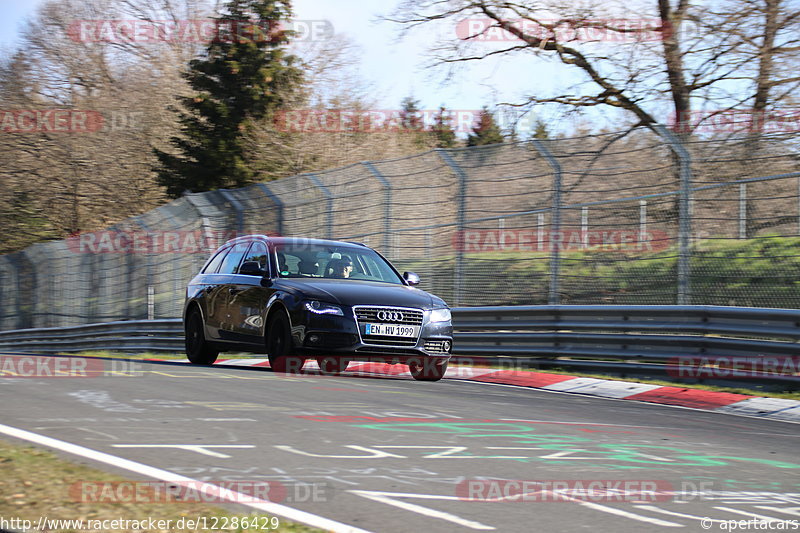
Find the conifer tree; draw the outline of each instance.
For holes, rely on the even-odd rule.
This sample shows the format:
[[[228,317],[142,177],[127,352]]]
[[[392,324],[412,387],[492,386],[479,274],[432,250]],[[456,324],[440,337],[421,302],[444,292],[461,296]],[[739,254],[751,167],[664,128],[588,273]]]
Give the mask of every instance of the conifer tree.
[[[439,111],[435,119],[435,123],[431,130],[435,138],[436,147],[441,148],[450,148],[456,146],[456,134],[452,126],[452,118],[447,113],[445,106],[440,106]]]
[[[484,105],[479,115],[477,122],[473,128],[473,132],[468,135],[467,146],[476,146],[500,143],[504,142],[504,137],[495,121],[493,113]]]
[[[255,174],[246,157],[246,135],[255,122],[272,116],[302,83],[302,71],[296,66],[297,58],[285,52],[291,34],[282,29],[282,24],[291,18],[291,2],[287,0],[229,0],[223,15],[216,19],[218,32],[207,47],[203,57],[191,61],[185,77],[195,94],[189,97],[179,98],[181,108],[178,113],[182,134],[169,140],[176,149],[174,154],[154,149],[159,163],[156,169],[160,184],[166,187],[170,196],[177,197],[187,190],[196,192],[221,188],[245,186],[253,181]]]

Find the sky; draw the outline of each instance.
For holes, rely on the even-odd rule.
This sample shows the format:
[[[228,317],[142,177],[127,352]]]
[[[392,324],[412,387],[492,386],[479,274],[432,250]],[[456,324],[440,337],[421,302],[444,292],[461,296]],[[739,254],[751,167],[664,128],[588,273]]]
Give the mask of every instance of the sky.
[[[398,42],[399,24],[378,20],[380,15],[390,15],[396,2],[368,0],[296,0],[295,9],[299,19],[323,18],[331,21],[336,31],[346,34],[362,48],[363,72],[377,88],[377,96],[388,105],[398,106],[403,97],[412,96],[420,101],[424,109],[434,109],[445,103],[449,109],[479,109],[484,105],[492,105],[505,99],[515,98],[543,79],[543,66],[531,58],[528,63],[517,60],[491,65],[482,65],[463,69],[452,82],[443,85],[444,71],[424,68],[430,62],[427,52],[434,38],[429,31],[418,31]],[[552,79],[560,74],[548,66],[544,79]],[[455,29],[446,28],[441,31],[451,31],[455,36]]]
[[[336,32],[344,35],[361,49],[361,77],[375,88],[371,93],[380,109],[398,109],[403,98],[410,96],[418,100],[422,110],[434,110],[443,105],[452,110],[477,110],[486,105],[493,107],[500,102],[520,102],[526,94],[547,92],[551,86],[572,83],[576,79],[571,71],[552,62],[545,62],[530,55],[484,63],[475,63],[461,69],[451,81],[444,83],[444,71],[427,69],[422,66],[429,63],[428,51],[434,39],[430,31],[416,32],[402,40],[398,40],[399,25],[379,19],[381,15],[389,15],[399,0],[294,0],[295,18],[302,20],[329,20]],[[9,51],[18,42],[20,29],[24,26],[25,19],[32,16],[43,0],[0,0],[0,46]],[[526,123],[532,128],[533,116]],[[456,32],[448,27],[440,31]]]
[[[20,30],[26,17],[32,15],[35,11],[36,7],[40,4],[41,0],[26,0],[21,2],[17,0],[0,0],[0,46],[5,48],[9,47],[17,41]]]

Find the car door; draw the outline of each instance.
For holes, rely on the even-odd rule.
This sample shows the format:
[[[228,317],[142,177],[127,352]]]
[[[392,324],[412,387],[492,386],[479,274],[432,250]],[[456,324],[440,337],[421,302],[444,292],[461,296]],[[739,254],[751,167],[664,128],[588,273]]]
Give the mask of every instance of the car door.
[[[240,265],[249,247],[250,242],[240,242],[233,245],[221,264],[217,275],[220,277],[220,285],[217,299],[218,333],[218,340],[236,344],[237,339],[234,333],[234,324],[238,319],[236,315],[237,310],[236,305],[231,302],[232,296],[235,292],[235,280]]]
[[[263,333],[264,325],[264,310],[269,299],[275,291],[269,282],[271,269],[270,256],[266,242],[254,240],[242,262],[256,262],[267,274],[266,278],[259,276],[238,274],[234,276],[229,293],[228,305],[233,321],[233,332],[237,342],[263,347],[264,343]]]
[[[223,248],[214,257],[204,269],[198,279],[199,283],[198,289],[202,303],[206,338],[210,340],[219,340],[219,331],[224,311],[224,305],[223,296],[225,276],[217,273],[230,248]]]

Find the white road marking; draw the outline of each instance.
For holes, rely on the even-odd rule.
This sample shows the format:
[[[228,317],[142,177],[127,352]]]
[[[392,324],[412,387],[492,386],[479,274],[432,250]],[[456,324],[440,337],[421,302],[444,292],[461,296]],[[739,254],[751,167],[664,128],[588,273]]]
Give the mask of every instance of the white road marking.
[[[800,506],[791,507],[783,508],[768,506],[756,506],[756,508],[763,509],[776,512],[790,514],[788,515],[800,517]]]
[[[460,498],[456,496],[421,494],[400,493],[362,490],[349,490],[349,492],[368,499],[393,506],[429,517],[442,519],[456,524],[460,526],[478,530],[495,530],[496,528],[474,521],[462,518],[453,514],[424,507],[419,505],[397,500],[396,498],[413,498],[435,500],[460,501]]]
[[[684,527],[682,524],[666,521],[660,519],[637,514],[617,508],[608,506],[593,502],[588,502],[580,499],[567,496],[559,492],[554,492],[550,490],[543,490],[525,494],[517,494],[484,501],[502,501],[506,500],[511,501],[525,496],[528,494],[544,494],[548,493],[552,494],[553,501],[570,501],[591,509],[619,516],[633,520],[640,521],[664,527]],[[541,500],[546,502],[546,499]]]
[[[210,484],[154,467],[74,444],[6,425],[0,423],[0,433],[61,451],[120,468],[161,481],[165,481],[185,486],[200,487],[200,491],[210,495],[229,499],[232,503],[237,503],[271,514],[278,515],[290,520],[339,533],[370,533],[365,530],[284,505],[264,500],[254,501],[253,496],[225,490],[215,492]]]
[[[108,391],[102,390],[79,390],[79,391],[68,393],[68,396],[76,398],[79,402],[87,404],[99,409],[109,412],[142,412],[147,410],[122,403],[113,399]]]
[[[707,517],[703,517],[662,509],[658,507],[650,505],[634,505],[634,507],[645,510],[678,517],[696,520],[705,520],[706,522],[721,523],[727,523],[730,521],[726,519],[714,519]]]
[[[751,517],[762,521],[773,522],[789,522],[786,520],[776,518],[736,509],[720,506],[716,506],[713,508],[717,509],[727,511],[732,513],[739,514]]]
[[[656,518],[640,515],[612,507],[607,506],[592,502],[588,502],[578,501],[582,506],[615,515],[664,527],[684,527],[682,524],[666,521]],[[635,506],[640,508],[653,507],[647,510],[656,510],[660,511],[660,509],[650,506]],[[667,513],[670,514],[675,514],[681,516],[679,513]]]
[[[84,427],[64,426],[38,426],[34,428],[38,431],[44,431],[50,429],[56,429],[60,430],[67,429],[73,429],[87,432],[105,437],[105,439],[101,439],[95,438],[85,437],[86,440],[103,440],[107,441],[112,440],[120,440],[119,438],[111,434],[89,428]]]
[[[171,448],[182,449],[213,457],[224,458],[229,458],[232,456],[225,454],[209,450],[206,448],[255,448],[255,445],[189,445],[167,444],[113,444],[112,447],[123,448]]]
[[[369,453],[371,455],[362,455],[358,456],[354,455],[339,455],[317,454],[296,449],[288,445],[275,445],[275,448],[297,454],[311,457],[328,458],[353,459],[363,459],[386,458],[390,457],[395,458],[406,458],[405,456],[394,454],[357,445],[344,445],[344,447]]]
[[[429,459],[455,458],[462,459],[487,459],[483,456],[453,455],[453,454],[469,450],[467,446],[439,446],[417,445],[376,445],[375,448],[387,448],[410,449],[440,449],[446,451],[426,455],[422,458]],[[495,459],[527,459],[527,456],[491,456]]]

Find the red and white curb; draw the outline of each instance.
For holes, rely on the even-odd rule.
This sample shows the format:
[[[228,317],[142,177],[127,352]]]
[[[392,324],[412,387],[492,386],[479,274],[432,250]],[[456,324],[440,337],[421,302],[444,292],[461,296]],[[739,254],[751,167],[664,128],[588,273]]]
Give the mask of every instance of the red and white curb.
[[[581,377],[532,371],[513,371],[461,366],[451,366],[446,371],[445,378],[516,386],[610,398],[661,404],[746,416],[800,423],[800,401],[697,389]],[[406,366],[381,363],[354,363],[342,375],[386,376],[412,378]],[[269,367],[268,359],[232,359],[216,361],[219,365]],[[308,360],[303,367],[303,373],[314,373],[320,370],[315,360]]]

